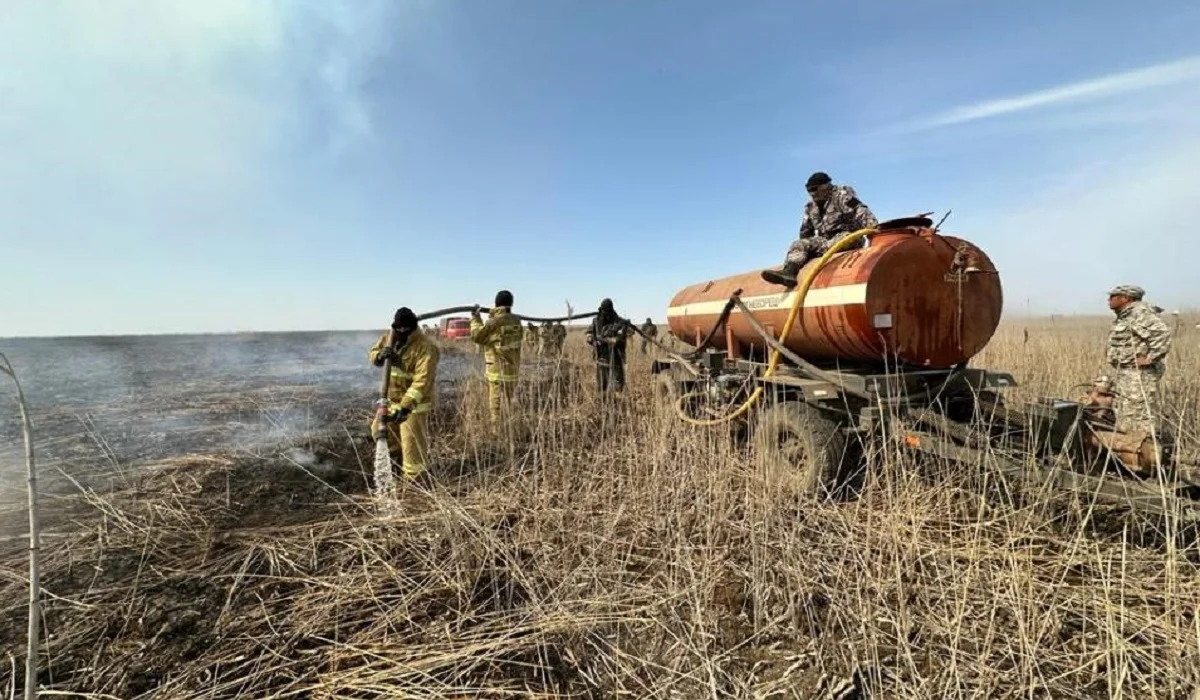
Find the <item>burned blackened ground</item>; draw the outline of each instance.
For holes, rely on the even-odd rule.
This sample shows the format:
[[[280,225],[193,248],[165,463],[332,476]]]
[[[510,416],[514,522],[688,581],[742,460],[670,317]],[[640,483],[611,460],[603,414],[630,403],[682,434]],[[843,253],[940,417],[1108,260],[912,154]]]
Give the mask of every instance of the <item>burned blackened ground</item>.
[[[343,430],[339,421],[347,411],[369,411],[377,389],[380,371],[367,364],[366,353],[378,336],[376,332],[286,333],[215,336],[155,336],[0,340],[0,350],[9,357],[22,382],[31,409],[42,491],[58,492],[71,486],[69,479],[102,488],[119,481],[141,465],[186,455],[275,454],[300,442]],[[16,408],[11,386],[0,382],[0,504],[24,500],[25,473]],[[450,385],[478,361],[476,355],[451,348],[441,366],[441,384]]]

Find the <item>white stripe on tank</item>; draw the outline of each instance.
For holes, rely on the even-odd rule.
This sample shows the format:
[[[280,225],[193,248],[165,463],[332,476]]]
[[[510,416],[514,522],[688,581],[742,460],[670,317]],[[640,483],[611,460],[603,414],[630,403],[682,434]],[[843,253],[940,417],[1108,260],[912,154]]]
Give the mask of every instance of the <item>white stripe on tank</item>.
[[[865,303],[867,294],[867,283],[844,285],[813,289],[809,289],[804,299],[803,308],[815,308]],[[792,291],[779,294],[743,297],[742,301],[753,311],[786,310],[790,309],[795,300],[796,292]],[[669,307],[667,313],[667,317],[717,315],[721,313],[728,300],[719,300],[695,302]],[[735,308],[733,313],[740,313],[739,309]]]

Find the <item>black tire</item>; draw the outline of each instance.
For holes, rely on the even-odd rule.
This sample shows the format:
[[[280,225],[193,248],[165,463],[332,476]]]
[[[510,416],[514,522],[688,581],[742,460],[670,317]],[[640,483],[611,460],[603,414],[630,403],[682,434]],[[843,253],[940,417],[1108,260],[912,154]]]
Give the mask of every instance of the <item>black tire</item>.
[[[786,401],[772,406],[761,412],[756,421],[752,439],[753,448],[757,459],[770,470],[790,471],[798,473],[798,490],[819,499],[841,494],[847,476],[859,462],[858,454],[836,422],[809,405],[796,401]]]

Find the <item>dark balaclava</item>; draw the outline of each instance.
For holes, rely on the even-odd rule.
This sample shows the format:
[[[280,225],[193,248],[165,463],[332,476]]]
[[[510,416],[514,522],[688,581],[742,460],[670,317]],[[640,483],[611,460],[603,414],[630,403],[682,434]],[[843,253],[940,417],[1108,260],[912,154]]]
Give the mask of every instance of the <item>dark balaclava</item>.
[[[511,308],[514,302],[513,294],[507,290],[501,290],[496,295],[494,301],[494,307],[506,307]]]
[[[396,345],[403,345],[412,332],[417,329],[418,325],[417,319],[413,311],[407,307],[400,307],[396,312],[392,324]]]
[[[599,307],[599,314],[602,324],[608,324],[616,320],[616,314],[612,300],[608,298],[604,298]]]

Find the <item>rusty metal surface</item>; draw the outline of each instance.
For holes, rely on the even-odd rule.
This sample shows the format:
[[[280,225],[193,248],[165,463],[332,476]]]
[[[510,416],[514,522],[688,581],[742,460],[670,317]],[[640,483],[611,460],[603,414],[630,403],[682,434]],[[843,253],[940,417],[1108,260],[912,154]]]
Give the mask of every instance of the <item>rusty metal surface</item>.
[[[978,247],[954,237],[938,235],[926,228],[911,228],[872,235],[869,247],[838,253],[817,275],[806,298],[805,307],[784,344],[795,353],[812,360],[833,360],[943,368],[965,361],[983,349],[998,327],[1002,303],[1001,283],[990,260]],[[758,269],[686,287],[675,294],[668,311],[668,323],[673,335],[689,342],[706,335],[717,319],[724,302],[737,288],[760,322],[775,334],[782,328],[791,306],[793,291],[765,282]],[[730,316],[728,333],[719,334],[713,343],[739,357],[764,350],[763,343],[740,312]],[[968,264],[983,271],[965,274]],[[801,273],[801,280],[811,267],[813,260]],[[955,255],[965,243],[964,255]]]

